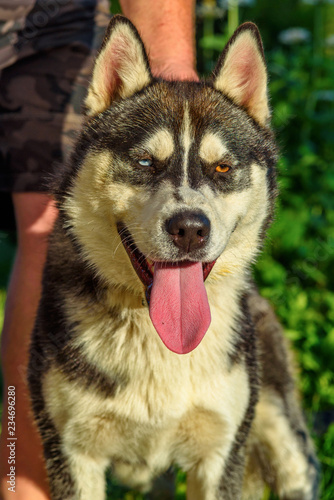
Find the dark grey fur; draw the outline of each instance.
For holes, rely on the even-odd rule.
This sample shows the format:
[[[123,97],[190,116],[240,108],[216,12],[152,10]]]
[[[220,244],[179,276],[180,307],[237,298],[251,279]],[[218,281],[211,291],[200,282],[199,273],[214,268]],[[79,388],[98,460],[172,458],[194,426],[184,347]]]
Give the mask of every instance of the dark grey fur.
[[[259,350],[259,361],[261,368],[261,386],[269,389],[279,397],[280,401],[279,409],[285,416],[299,446],[303,453],[308,464],[308,475],[310,483],[313,487],[313,499],[318,498],[318,491],[320,475],[319,463],[316,456],[313,445],[306,427],[304,418],[296,396],[295,378],[293,373],[286,340],[281,326],[268,302],[258,294],[255,288],[247,297],[247,303],[257,335]],[[268,463],[268,457],[262,454],[261,447],[257,447],[253,452],[256,458],[260,462],[264,478],[273,491],[277,492],[277,480],[273,464]],[[295,491],[283,500],[297,500],[304,497],[301,492]]]

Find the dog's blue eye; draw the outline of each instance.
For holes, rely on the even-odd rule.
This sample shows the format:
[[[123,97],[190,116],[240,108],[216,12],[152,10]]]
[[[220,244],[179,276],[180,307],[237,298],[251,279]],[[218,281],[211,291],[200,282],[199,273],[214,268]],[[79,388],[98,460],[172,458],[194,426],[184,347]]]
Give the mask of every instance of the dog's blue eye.
[[[151,159],[147,158],[148,159],[142,159],[138,161],[138,164],[143,167],[151,167],[153,165],[153,161]]]

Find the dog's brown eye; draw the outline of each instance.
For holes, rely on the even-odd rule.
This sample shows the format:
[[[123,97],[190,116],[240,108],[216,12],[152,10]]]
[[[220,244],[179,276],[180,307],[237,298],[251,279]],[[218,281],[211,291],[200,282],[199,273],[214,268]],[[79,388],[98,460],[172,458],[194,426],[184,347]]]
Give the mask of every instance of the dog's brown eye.
[[[225,164],[220,164],[216,166],[216,172],[223,173],[227,173],[230,169],[231,167],[229,165]]]

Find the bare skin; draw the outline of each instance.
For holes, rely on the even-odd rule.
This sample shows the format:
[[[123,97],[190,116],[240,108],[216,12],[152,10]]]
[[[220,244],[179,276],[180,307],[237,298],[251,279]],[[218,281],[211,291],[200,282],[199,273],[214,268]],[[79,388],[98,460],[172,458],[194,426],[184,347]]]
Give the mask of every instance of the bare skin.
[[[41,291],[41,278],[47,250],[47,240],[53,226],[57,213],[54,203],[48,195],[40,193],[17,193],[13,195],[18,233],[18,248],[8,291],[1,345],[2,362],[4,381],[4,393],[2,431],[0,442],[0,500],[11,500],[14,494],[16,500],[50,500],[41,443],[31,416],[25,375],[28,361],[28,346]],[[139,29],[146,46],[150,48],[149,55],[153,74],[167,79],[198,80],[195,69],[194,26],[194,0],[122,0],[121,4],[124,13]],[[15,493],[8,490],[7,477],[9,470],[7,440],[7,412],[6,399],[7,387],[12,385],[16,387],[16,476]]]
[[[47,195],[36,193],[18,193],[13,195],[14,204],[18,229],[18,248],[10,283],[8,291],[4,325],[2,336],[2,362],[4,378],[4,399],[0,455],[1,463],[1,497],[5,500],[15,497],[19,500],[44,500],[48,498],[48,489],[40,440],[29,412],[28,394],[25,375],[28,357],[28,345],[41,290],[41,277],[47,249],[47,237],[53,225],[56,215],[56,210],[52,201]],[[8,386],[16,386],[16,413],[15,417],[17,443],[15,468],[16,474],[16,483],[15,494],[8,490],[7,475],[9,471],[7,440],[7,419],[6,394]]]
[[[189,80],[199,80],[195,68],[195,19],[194,0],[154,0],[150,2],[146,0],[121,0],[122,11],[133,23],[137,27],[147,49],[152,69],[156,76],[161,76],[168,79]]]

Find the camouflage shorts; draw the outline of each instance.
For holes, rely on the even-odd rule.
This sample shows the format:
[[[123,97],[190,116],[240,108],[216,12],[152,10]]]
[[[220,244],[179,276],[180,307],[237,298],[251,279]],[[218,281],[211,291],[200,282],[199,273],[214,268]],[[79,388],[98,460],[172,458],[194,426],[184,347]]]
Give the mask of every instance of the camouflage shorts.
[[[55,38],[59,43],[51,44],[47,36],[43,36],[44,47],[36,37],[26,50],[23,58],[19,53],[15,62],[1,71],[0,82],[0,190],[13,192],[36,191],[47,191],[47,181],[56,165],[65,160],[81,124],[81,108],[89,79],[96,48],[100,45],[109,17],[105,10],[97,9],[94,14],[80,27],[85,36],[75,38],[75,34],[68,38],[65,45],[59,44],[60,32]],[[4,47],[0,40],[0,50]],[[89,30],[92,36],[86,36]],[[62,0],[62,5],[67,4]]]

